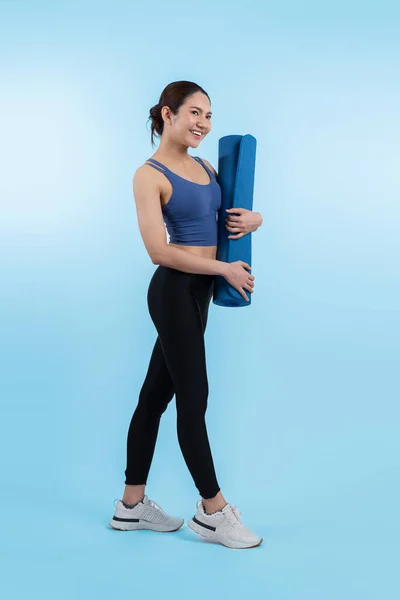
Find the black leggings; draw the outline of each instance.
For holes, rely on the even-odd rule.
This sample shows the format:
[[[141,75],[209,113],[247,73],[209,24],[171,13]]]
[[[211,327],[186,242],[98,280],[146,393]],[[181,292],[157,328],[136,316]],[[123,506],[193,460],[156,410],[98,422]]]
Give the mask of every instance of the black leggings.
[[[205,416],[209,391],[206,364],[204,334],[206,328],[209,305],[213,293],[214,275],[188,273],[159,265],[153,275],[148,288],[147,301],[150,315],[158,333],[150,361],[146,377],[140,392],[138,403],[130,424],[127,442],[127,463],[125,483],[129,485],[146,484],[154,452],[161,417],[175,393],[176,399],[178,441],[186,463],[201,496],[206,499],[214,497],[220,489],[216,477],[205,421]]]

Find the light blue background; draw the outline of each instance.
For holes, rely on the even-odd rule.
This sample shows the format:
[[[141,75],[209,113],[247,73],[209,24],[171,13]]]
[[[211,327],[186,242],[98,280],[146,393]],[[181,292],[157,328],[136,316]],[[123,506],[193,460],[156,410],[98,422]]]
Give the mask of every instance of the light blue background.
[[[187,599],[260,597],[275,600],[363,600],[399,597],[394,570],[399,558],[399,403],[400,49],[399,10],[390,2],[178,2],[47,2],[0,1],[1,192],[1,502],[2,514],[0,591],[4,598],[66,599],[134,597]],[[251,133],[258,139],[254,207],[264,215],[264,225],[252,236],[255,289],[249,310],[231,310],[211,304],[206,339],[210,391],[207,421],[218,478],[225,497],[241,509],[245,524],[265,538],[261,547],[246,552],[206,543],[185,527],[173,534],[139,532],[122,534],[108,529],[114,499],[122,496],[127,432],[156,336],[146,305],[147,288],[154,269],[140,237],[132,191],[132,174],[152,153],[148,112],[168,83],[182,79],[196,81],[211,95],[213,131],[194,153],[217,165],[220,136]],[[146,492],[171,514],[192,518],[199,497],[178,447],[174,399],[162,420]]]

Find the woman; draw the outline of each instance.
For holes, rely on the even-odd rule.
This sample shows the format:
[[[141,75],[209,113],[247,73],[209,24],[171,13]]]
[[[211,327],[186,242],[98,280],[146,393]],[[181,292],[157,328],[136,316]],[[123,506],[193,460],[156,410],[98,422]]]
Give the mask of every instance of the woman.
[[[210,96],[194,82],[179,81],[169,84],[162,92],[159,103],[150,110],[152,125],[152,145],[155,131],[161,138],[159,148],[152,157],[136,170],[133,180],[133,188],[141,236],[153,263],[158,266],[151,279],[147,297],[149,312],[158,334],[136,408],[128,432],[125,489],[122,499],[117,501],[115,514],[109,525],[119,530],[150,529],[157,531],[175,531],[183,525],[183,519],[171,517],[144,493],[153,456],[161,417],[172,398],[176,396],[178,440],[186,463],[201,497],[196,505],[197,512],[187,525],[197,533],[232,548],[246,548],[258,546],[263,541],[243,525],[239,510],[224,499],[216,477],[205,421],[208,393],[204,337],[215,275],[222,275],[248,301],[247,292],[253,293],[255,277],[248,272],[251,266],[242,261],[227,263],[216,260],[217,242],[217,213],[221,203],[221,191],[214,168],[207,161],[188,155],[188,147],[197,147],[211,129]],[[233,240],[257,229],[262,222],[261,214],[239,208],[226,217],[226,226]],[[165,223],[170,236],[170,244],[166,242]]]

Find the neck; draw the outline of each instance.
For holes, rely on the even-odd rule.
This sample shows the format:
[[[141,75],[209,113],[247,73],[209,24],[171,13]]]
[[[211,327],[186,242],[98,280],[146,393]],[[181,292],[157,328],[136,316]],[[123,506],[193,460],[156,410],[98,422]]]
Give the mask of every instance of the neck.
[[[162,137],[158,148],[156,151],[157,157],[167,157],[171,161],[177,164],[182,164],[186,163],[192,159],[188,153],[188,146],[184,144],[180,144],[175,141],[169,140],[163,137]]]

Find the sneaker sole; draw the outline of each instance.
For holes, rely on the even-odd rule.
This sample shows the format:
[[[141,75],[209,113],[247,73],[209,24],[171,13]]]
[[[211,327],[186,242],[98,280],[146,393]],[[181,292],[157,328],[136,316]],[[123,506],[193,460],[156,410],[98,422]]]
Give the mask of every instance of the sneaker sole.
[[[259,542],[255,544],[247,545],[243,543],[231,540],[223,537],[217,533],[213,531],[203,528],[196,523],[191,519],[190,519],[187,524],[189,528],[193,530],[193,531],[206,539],[219,543],[229,548],[238,549],[245,549],[257,547],[263,542],[263,538],[260,538]]]
[[[115,530],[122,531],[146,530],[150,530],[160,532],[173,532],[178,530],[183,526],[184,520],[182,522],[177,528],[171,529],[168,526],[159,524],[155,524],[148,522],[129,522],[117,521],[113,518],[109,523],[110,527]]]

